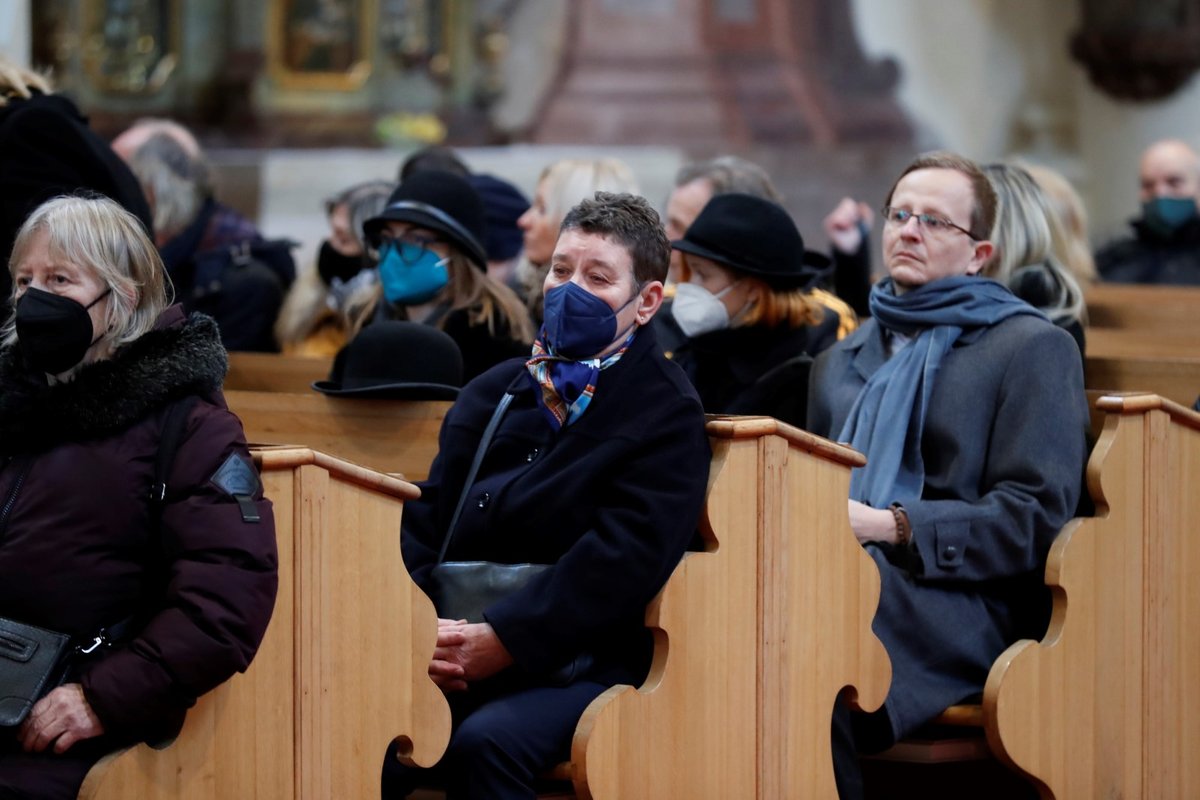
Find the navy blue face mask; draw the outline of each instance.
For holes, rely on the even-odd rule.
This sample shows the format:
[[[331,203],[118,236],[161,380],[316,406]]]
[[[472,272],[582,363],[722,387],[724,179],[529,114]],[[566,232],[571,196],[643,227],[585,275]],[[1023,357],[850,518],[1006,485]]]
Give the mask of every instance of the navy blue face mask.
[[[596,357],[617,339],[617,314],[640,296],[636,294],[615,311],[605,301],[574,283],[568,282],[551,289],[545,293],[543,330],[546,344],[553,355],[574,360],[583,360]]]

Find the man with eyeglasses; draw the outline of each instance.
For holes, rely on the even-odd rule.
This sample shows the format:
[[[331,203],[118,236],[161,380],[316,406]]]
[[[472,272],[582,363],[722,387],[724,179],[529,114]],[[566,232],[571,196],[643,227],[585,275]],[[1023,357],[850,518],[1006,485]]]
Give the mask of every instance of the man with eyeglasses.
[[[1200,193],[1200,157],[1192,147],[1180,140],[1164,140],[1153,144],[1142,154],[1139,169],[1141,216],[1131,222],[1134,235],[1111,242],[1096,254],[1097,270],[1104,281],[1128,283],[1200,285],[1200,209],[1196,203]]]
[[[1047,620],[1048,600],[1042,581],[1045,560],[1055,535],[1076,510],[1082,484],[1088,419],[1081,364],[1073,338],[1000,284],[978,275],[994,249],[988,237],[995,218],[996,196],[976,163],[955,154],[935,153],[916,158],[895,183],[884,206],[883,259],[889,274],[871,289],[871,320],[816,359],[810,383],[809,430],[848,443],[866,454],[868,465],[851,473],[849,511],[850,525],[881,571],[881,597],[873,628],[889,652],[894,676],[884,707],[873,714],[851,713],[842,705],[834,717],[834,764],[842,797],[859,797],[862,782],[854,752],[883,750],[951,706],[981,692],[992,662],[1017,638],[1041,636]]]

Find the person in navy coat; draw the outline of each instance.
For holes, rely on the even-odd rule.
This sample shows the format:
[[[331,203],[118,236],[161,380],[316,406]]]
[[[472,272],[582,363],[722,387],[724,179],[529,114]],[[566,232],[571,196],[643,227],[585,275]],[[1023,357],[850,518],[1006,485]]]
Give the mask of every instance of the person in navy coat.
[[[945,153],[918,157],[895,184],[884,209],[883,252],[889,275],[871,289],[871,320],[816,359],[810,382],[809,430],[851,444],[867,455],[867,466],[851,473],[850,525],[878,566],[882,577],[880,602],[873,627],[890,654],[893,678],[883,709],[871,715],[835,714],[835,769],[843,798],[861,794],[855,751],[883,749],[952,705],[982,691],[991,664],[1014,640],[1043,632],[1049,607],[1042,580],[1050,543],[1075,511],[1082,488],[1088,416],[1079,351],[1070,335],[997,282],[977,276],[990,255],[996,197],[986,177],[973,161]]]
[[[610,685],[641,683],[649,666],[653,643],[644,623],[645,609],[677,564],[694,533],[705,494],[711,456],[700,401],[683,372],[663,355],[649,323],[660,307],[670,248],[656,213],[642,197],[599,192],[570,211],[563,222],[544,287],[546,316],[530,358],[505,361],[468,383],[443,423],[439,451],[419,500],[406,504],[401,538],[405,563],[414,581],[425,589],[483,432],[505,392],[514,395],[470,487],[446,559],[553,565],[515,593],[485,609],[482,623],[440,619],[438,645],[428,671],[451,700],[455,730],[439,768],[450,798],[532,798],[535,776],[569,757],[571,736],[585,707]],[[402,797],[429,777],[402,765],[390,749],[383,774],[383,797]],[[574,664],[574,674],[564,680],[562,667]]]

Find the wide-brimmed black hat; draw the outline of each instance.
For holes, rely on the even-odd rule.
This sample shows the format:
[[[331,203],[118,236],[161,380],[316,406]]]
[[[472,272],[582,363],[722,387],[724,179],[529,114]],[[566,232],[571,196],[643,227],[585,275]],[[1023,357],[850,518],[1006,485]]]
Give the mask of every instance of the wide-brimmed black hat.
[[[363,222],[363,231],[368,242],[375,246],[379,244],[381,230],[387,221],[407,222],[439,233],[481,269],[486,269],[486,255],[482,243],[486,237],[486,222],[484,206],[479,195],[466,179],[452,173],[435,170],[415,172],[394,190],[380,214]]]
[[[759,278],[773,288],[784,289],[809,288],[826,275],[831,263],[828,257],[805,249],[802,237],[787,211],[774,202],[748,194],[730,193],[715,196],[709,201],[681,239],[671,242],[674,249],[708,258],[736,272]]]
[[[405,321],[380,321],[366,327],[336,355],[329,380],[313,382],[313,389],[330,395],[420,400],[453,399],[457,397],[463,374],[462,356],[458,346],[448,334],[431,326]]]

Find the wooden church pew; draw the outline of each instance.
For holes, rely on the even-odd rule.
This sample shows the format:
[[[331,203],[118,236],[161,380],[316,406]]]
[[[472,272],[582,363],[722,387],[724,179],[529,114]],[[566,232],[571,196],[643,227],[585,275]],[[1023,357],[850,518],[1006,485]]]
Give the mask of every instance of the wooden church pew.
[[[1097,508],[1095,517],[1072,519],[1057,539],[1048,558],[1046,577],[1054,602],[1050,627],[1041,641],[1023,640],[1009,647],[991,668],[981,705],[952,707],[935,722],[941,725],[982,725],[991,754],[1033,783],[1043,800],[1089,800],[1096,797],[1151,798],[1200,796],[1200,769],[1192,755],[1200,744],[1200,691],[1193,680],[1200,671],[1200,631],[1194,621],[1200,602],[1200,545],[1191,523],[1200,513],[1200,415],[1153,394],[1101,397],[1096,404],[1105,414],[1103,428],[1088,464],[1088,487]]]
[[[308,393],[313,391],[310,385],[315,381],[328,379],[333,359],[305,358],[268,353],[246,352],[229,352],[229,369],[224,382],[225,390]]]
[[[280,585],[273,617],[259,652],[248,670],[202,697],[188,715],[180,737],[160,751],[142,744],[102,761],[90,773],[79,796],[88,800],[319,800],[378,797],[381,760],[388,740],[401,737],[413,762],[429,766],[439,758],[449,740],[450,716],[444,697],[425,672],[436,638],[436,615],[428,598],[407,578],[397,543],[403,503],[419,494],[413,485],[307,449],[255,449],[267,495],[273,500],[280,560]]]
[[[408,480],[423,480],[426,476],[438,449],[437,440],[442,421],[451,404],[447,401],[414,401],[332,397],[313,391],[302,393],[226,390],[225,396],[230,409],[241,419],[247,440],[257,444],[299,445],[330,454],[384,473],[402,474]]]

